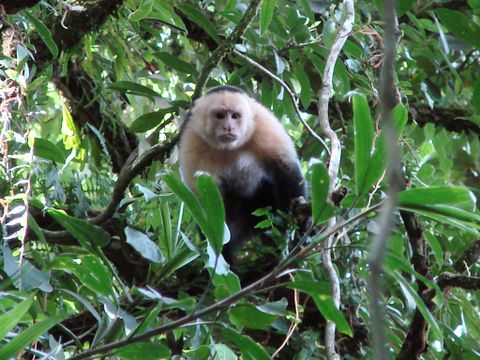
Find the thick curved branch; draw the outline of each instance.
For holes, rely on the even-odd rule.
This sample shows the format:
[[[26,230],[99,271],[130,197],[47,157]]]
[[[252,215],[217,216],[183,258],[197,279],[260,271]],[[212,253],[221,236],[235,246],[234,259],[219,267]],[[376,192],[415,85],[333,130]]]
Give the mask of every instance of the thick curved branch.
[[[331,146],[330,158],[328,172],[330,181],[329,184],[329,194],[331,196],[335,189],[339,168],[341,156],[341,144],[337,135],[330,125],[328,115],[329,101],[332,93],[334,68],[339,55],[353,27],[355,13],[353,0],[346,0],[343,2],[344,10],[344,19],[333,43],[327,58],[323,75],[322,86],[319,96],[318,107],[319,124],[322,130],[330,140]],[[333,235],[328,237],[324,244],[324,248],[322,254],[324,267],[330,283],[332,298],[336,307],[339,308],[340,304],[340,284],[338,275],[332,261],[332,253]],[[335,348],[335,340],[336,324],[331,321],[327,321],[325,332],[325,342],[327,359],[340,359]],[[336,221],[334,216],[328,222],[329,227],[335,227]]]

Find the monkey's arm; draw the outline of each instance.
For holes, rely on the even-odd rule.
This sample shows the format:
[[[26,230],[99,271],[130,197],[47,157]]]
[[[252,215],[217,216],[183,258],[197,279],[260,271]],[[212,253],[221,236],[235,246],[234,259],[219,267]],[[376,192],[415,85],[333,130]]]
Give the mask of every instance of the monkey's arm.
[[[307,187],[297,159],[279,159],[270,163],[269,168],[272,173],[273,183],[273,191],[275,199],[275,207],[280,210],[289,212],[291,201],[301,196],[307,198]]]

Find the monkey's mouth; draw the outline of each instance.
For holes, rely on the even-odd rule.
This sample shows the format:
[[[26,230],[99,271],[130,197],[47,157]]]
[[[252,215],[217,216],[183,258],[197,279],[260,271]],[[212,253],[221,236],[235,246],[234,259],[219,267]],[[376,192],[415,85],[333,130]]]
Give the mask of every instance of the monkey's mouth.
[[[219,136],[220,141],[225,142],[233,142],[237,140],[238,138],[239,137],[235,134],[228,133]]]

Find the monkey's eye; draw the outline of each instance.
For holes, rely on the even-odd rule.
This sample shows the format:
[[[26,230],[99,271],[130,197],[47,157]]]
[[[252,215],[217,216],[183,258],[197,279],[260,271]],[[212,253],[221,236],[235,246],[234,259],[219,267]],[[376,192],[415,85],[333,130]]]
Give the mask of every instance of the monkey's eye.
[[[217,112],[214,114],[215,118],[216,118],[220,120],[223,120],[225,118],[225,114],[222,112]]]
[[[235,119],[241,118],[240,117],[241,115],[239,113],[235,112],[232,114],[232,118]]]

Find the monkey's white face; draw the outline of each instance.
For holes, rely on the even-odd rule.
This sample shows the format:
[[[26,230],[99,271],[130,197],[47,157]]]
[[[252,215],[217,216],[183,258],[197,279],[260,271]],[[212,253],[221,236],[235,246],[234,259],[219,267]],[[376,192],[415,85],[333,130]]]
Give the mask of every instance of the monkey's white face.
[[[229,150],[237,149],[245,143],[250,137],[253,130],[253,116],[250,101],[246,95],[228,92],[226,93],[212,94],[202,98],[202,102],[197,105],[197,109],[193,113],[194,119],[201,127],[196,127],[199,133],[209,145],[215,148]]]

